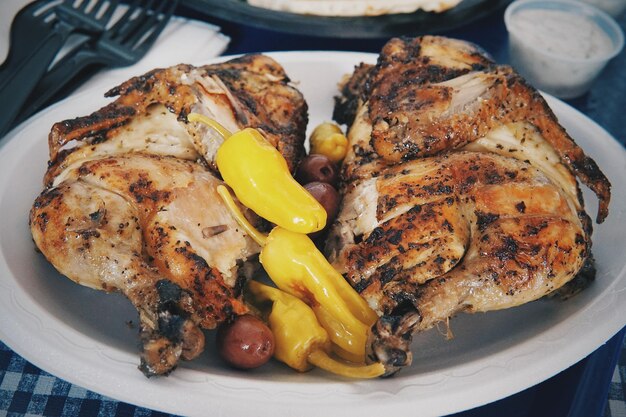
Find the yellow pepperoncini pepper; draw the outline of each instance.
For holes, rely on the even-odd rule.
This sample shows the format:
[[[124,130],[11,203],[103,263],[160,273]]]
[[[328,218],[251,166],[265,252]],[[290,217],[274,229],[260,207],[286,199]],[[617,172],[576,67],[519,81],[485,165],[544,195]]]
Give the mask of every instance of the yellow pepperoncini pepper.
[[[295,180],[289,171],[287,163],[278,150],[273,146],[256,129],[246,128],[229,136],[229,132],[212,119],[196,113],[192,113],[187,116],[189,121],[200,121],[214,128],[225,137],[225,141],[219,148],[216,155],[216,163],[223,180],[232,188],[240,202],[260,216],[277,225],[294,232],[306,234],[321,230],[326,226],[327,214],[323,206]]]
[[[278,288],[304,301],[311,307],[320,323],[328,332],[336,353],[344,359],[359,363],[365,362],[365,348],[369,330],[378,318],[366,302],[327,261],[308,236],[277,227],[273,229],[267,237],[257,231],[241,213],[224,186],[219,186],[217,191],[229,207],[240,225],[262,246],[260,261],[269,276]]]
[[[248,284],[248,290],[253,296],[254,302],[272,301],[272,307],[268,317],[268,322],[275,339],[275,347],[274,356],[292,368],[302,372],[309,370],[312,365],[339,375],[356,378],[371,378],[381,376],[384,372],[384,366],[379,363],[368,365],[351,365],[338,361],[328,355],[330,344],[327,332],[318,324],[316,316],[309,306],[299,299],[278,289],[251,280]]]
[[[345,158],[348,148],[348,140],[341,130],[340,127],[333,123],[326,122],[319,125],[313,130],[310,139],[310,143],[311,153],[322,154],[329,158],[333,162],[337,163]]]
[[[268,236],[259,233],[245,218],[224,186],[218,186],[217,190],[239,223],[263,248],[260,255],[260,261],[270,276],[281,290],[250,284],[257,295],[273,301],[274,305],[269,321],[276,340],[276,357],[298,370],[307,370],[309,363],[338,374],[360,378],[380,376],[385,372],[382,364],[365,365],[365,348],[369,330],[378,317],[318,250],[306,234],[323,229],[326,221],[326,211],[307,191],[294,180],[282,155],[255,129],[245,129],[232,135],[216,122],[199,114],[189,114],[189,121],[202,121],[220,132],[226,139],[217,152],[216,163],[224,180],[234,191],[240,201],[261,216],[277,225]],[[360,365],[351,366],[331,358],[326,351],[331,349],[343,358]]]
[[[328,331],[331,341],[339,347],[337,353],[346,359],[356,362],[365,362],[365,348],[369,330],[376,321],[377,316],[364,300],[329,263],[308,236],[296,233],[277,227],[270,232],[260,255],[260,262],[277,287],[303,300],[312,308],[323,327]]]

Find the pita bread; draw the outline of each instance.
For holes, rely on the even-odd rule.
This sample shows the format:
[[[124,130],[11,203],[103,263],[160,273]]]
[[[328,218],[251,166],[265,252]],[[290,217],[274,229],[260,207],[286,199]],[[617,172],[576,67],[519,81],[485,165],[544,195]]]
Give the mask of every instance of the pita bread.
[[[420,10],[431,12],[441,12],[447,10],[456,6],[462,0],[248,0],[249,4],[258,7],[299,14],[306,14],[322,16],[377,16],[387,14],[410,13]]]

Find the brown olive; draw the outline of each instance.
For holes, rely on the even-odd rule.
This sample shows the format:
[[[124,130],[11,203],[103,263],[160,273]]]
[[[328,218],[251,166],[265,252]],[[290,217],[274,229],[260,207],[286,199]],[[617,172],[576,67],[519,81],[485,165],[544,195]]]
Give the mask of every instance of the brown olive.
[[[312,182],[323,182],[335,185],[338,179],[338,168],[327,156],[319,154],[310,154],[303,159],[300,164],[296,173],[296,179],[302,184],[306,184]]]
[[[327,215],[327,225],[330,225],[338,214],[340,202],[340,197],[338,192],[331,184],[323,182],[311,182],[304,185],[304,188],[325,208]]]
[[[232,322],[223,324],[218,328],[216,336],[216,343],[219,354],[228,364],[236,368],[243,369],[250,369],[258,367],[266,363],[273,355],[275,346],[274,337],[270,329],[263,321],[256,317],[251,315],[242,315],[233,320]]]

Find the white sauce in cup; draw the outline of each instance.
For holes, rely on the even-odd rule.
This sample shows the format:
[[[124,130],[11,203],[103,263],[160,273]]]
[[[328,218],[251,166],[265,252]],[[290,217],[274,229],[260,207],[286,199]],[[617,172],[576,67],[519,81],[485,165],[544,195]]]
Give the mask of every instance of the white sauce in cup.
[[[505,14],[505,21],[509,35],[510,63],[535,87],[561,98],[572,98],[583,94],[589,89],[593,81],[609,60],[621,50],[624,40],[622,30],[610,16],[596,8],[576,1],[560,0],[517,0],[510,4]]]
[[[606,33],[594,22],[589,18],[558,10],[536,9],[526,9],[518,12],[513,15],[510,22],[511,28],[523,42],[532,44],[548,53],[557,56],[568,58],[582,59],[600,57],[609,55],[613,49],[613,43]]]

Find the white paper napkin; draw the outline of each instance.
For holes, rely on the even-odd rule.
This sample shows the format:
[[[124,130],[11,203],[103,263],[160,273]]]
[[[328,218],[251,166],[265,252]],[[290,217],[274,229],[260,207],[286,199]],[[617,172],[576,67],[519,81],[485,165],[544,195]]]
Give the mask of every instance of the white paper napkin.
[[[203,22],[174,17],[168,24],[150,50],[143,59],[133,66],[102,71],[98,73],[76,91],[78,92],[95,87],[105,90],[118,84],[134,76],[140,75],[155,68],[161,68],[183,63],[202,63],[222,54],[228,45],[230,38],[220,32],[220,27]]]
[[[218,26],[195,20],[173,17],[150,50],[143,59],[133,66],[106,70],[102,70],[80,87],[76,92],[80,92],[88,89],[95,88],[105,91],[134,76],[140,75],[154,68],[165,67],[182,63],[202,63],[222,54],[228,45],[230,38],[222,34]],[[0,62],[5,59],[9,46],[9,30],[11,21],[20,8],[27,4],[30,0],[0,0]]]

